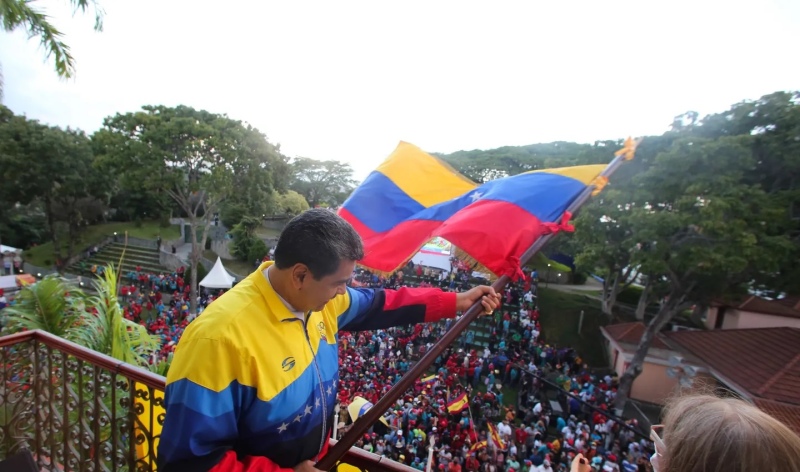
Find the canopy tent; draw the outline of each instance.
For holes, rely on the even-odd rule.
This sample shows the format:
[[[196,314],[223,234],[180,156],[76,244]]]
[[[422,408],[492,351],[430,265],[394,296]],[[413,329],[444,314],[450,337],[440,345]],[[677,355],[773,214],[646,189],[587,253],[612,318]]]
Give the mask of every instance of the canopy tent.
[[[0,245],[0,251],[1,253],[12,252],[16,253],[21,251],[20,249],[4,245]]]
[[[219,289],[229,289],[233,286],[234,279],[225,269],[220,258],[218,257],[216,262],[211,270],[199,284],[200,286],[208,288]]]

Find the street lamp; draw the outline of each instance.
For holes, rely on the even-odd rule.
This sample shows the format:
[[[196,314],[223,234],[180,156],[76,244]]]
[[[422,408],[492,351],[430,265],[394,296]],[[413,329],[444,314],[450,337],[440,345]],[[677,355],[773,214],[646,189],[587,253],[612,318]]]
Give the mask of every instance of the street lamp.
[[[561,273],[558,273],[558,283],[560,283]]]
[[[551,264],[549,263],[547,264],[548,270],[547,268],[546,284],[546,289],[549,285],[549,276]]]

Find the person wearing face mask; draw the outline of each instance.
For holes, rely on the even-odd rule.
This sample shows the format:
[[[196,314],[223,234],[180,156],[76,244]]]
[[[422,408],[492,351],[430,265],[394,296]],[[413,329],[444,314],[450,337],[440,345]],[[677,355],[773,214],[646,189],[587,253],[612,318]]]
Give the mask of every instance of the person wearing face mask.
[[[213,303],[187,327],[177,346],[167,378],[165,394],[166,412],[158,452],[158,471],[210,471],[313,472],[315,461],[325,454],[332,427],[338,384],[338,358],[337,339],[339,331],[374,330],[451,318],[480,301],[487,315],[499,306],[499,297],[492,287],[480,286],[462,293],[448,293],[435,288],[389,290],[348,287],[357,261],[364,257],[362,240],[350,224],[331,211],[315,208],[292,219],[283,230],[275,249],[274,262],[264,262],[257,270]]]
[[[708,395],[694,395],[677,398],[667,405],[663,425],[652,426],[651,435],[656,451],[650,460],[654,472],[692,472],[696,471],[713,472],[800,472],[800,437],[782,423],[750,404],[735,398],[720,398]],[[591,472],[588,461],[579,453],[572,462],[572,472]]]

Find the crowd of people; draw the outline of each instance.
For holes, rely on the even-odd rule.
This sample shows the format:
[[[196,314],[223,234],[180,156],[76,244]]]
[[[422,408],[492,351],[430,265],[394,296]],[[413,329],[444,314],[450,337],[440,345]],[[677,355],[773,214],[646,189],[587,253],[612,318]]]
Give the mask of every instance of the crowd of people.
[[[431,446],[433,450],[432,470],[496,472],[534,472],[567,471],[573,458],[580,452],[596,471],[649,471],[653,445],[638,433],[635,420],[623,421],[610,414],[618,380],[610,375],[595,376],[574,350],[542,342],[537,299],[538,278],[535,271],[504,291],[504,306],[491,319],[479,321],[437,359],[431,375],[419,380],[373,430],[358,441],[357,446],[421,470],[426,468]],[[404,375],[418,358],[452,326],[453,319],[438,323],[371,332],[340,333],[340,391],[338,397],[343,413],[349,403],[360,397],[374,404]],[[360,270],[352,284],[356,286],[396,288],[402,286],[439,286],[446,290],[461,290],[469,287],[469,272],[465,270],[442,271],[411,265],[387,278]],[[340,422],[339,437],[351,425],[350,420]],[[488,333],[479,345],[478,328]]]
[[[160,341],[158,352],[151,358],[151,363],[156,364],[169,358],[184,330],[191,320],[190,311],[190,286],[185,280],[185,267],[179,267],[175,272],[154,274],[143,271],[141,267],[137,267],[126,274],[124,283],[120,289],[120,297],[122,304],[123,316],[127,319],[145,326],[150,334],[157,336]],[[209,304],[224,293],[224,290],[209,290],[201,288],[198,297],[198,315]]]
[[[424,471],[432,448],[432,471],[462,472],[555,472],[569,470],[569,464],[578,452],[588,459],[596,471],[649,472],[652,444],[638,434],[635,420],[623,421],[610,414],[618,380],[610,375],[595,376],[574,350],[543,342],[537,300],[538,278],[535,270],[523,280],[505,288],[503,307],[492,316],[480,320],[439,356],[428,376],[418,381],[356,446]],[[438,323],[356,333],[340,332],[339,352],[340,374],[338,437],[345,433],[352,423],[346,407],[357,399],[375,404],[454,323],[452,319]],[[143,325],[161,340],[159,350],[150,361],[155,364],[168,359],[191,318],[189,292],[183,266],[172,273],[147,273],[139,267],[125,274],[120,292],[124,318]],[[455,264],[450,272],[411,264],[387,278],[359,269],[351,282],[352,286],[396,288],[404,286],[440,287],[454,292],[470,288],[471,270]],[[225,291],[199,292],[198,314]]]
[[[582,453],[597,471],[649,471],[653,445],[637,434],[635,420],[621,421],[610,415],[617,378],[594,375],[574,350],[542,342],[537,299],[537,275],[535,271],[504,291],[504,306],[492,318],[480,320],[438,358],[430,375],[420,380],[356,445],[423,471],[433,447],[433,470],[456,472],[565,472],[575,454]],[[346,407],[359,397],[374,405],[454,323],[452,319],[438,323],[356,333],[341,332],[339,345],[340,387],[337,398],[341,408],[337,434],[340,438],[352,424]],[[182,267],[172,273],[151,274],[137,269],[126,274],[126,283],[121,289],[124,317],[147,327],[149,332],[159,337],[162,344],[152,363],[168,359],[189,321],[189,289]],[[444,290],[463,290],[470,287],[469,271],[455,267],[448,272],[412,264],[387,278],[359,269],[351,286],[398,288],[404,286],[440,287]],[[224,291],[202,292],[199,296],[198,313]],[[479,329],[489,334],[480,339]]]

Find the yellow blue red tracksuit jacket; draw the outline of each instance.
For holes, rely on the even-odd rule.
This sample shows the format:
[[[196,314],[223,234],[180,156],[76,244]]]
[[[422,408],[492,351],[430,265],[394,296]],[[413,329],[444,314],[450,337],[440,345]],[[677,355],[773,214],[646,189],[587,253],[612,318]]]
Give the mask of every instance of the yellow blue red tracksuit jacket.
[[[318,455],[326,447],[333,420],[338,383],[338,361],[337,334],[340,329],[349,331],[370,330],[437,320],[455,315],[456,294],[433,289],[408,289],[392,290],[347,288],[346,293],[333,299],[320,312],[314,312],[304,321],[294,316],[261,273],[270,263],[265,264],[213,303],[188,326],[178,344],[168,375],[165,395],[166,413],[158,450],[159,472],[207,470],[267,471],[293,467],[305,460],[318,460]]]

